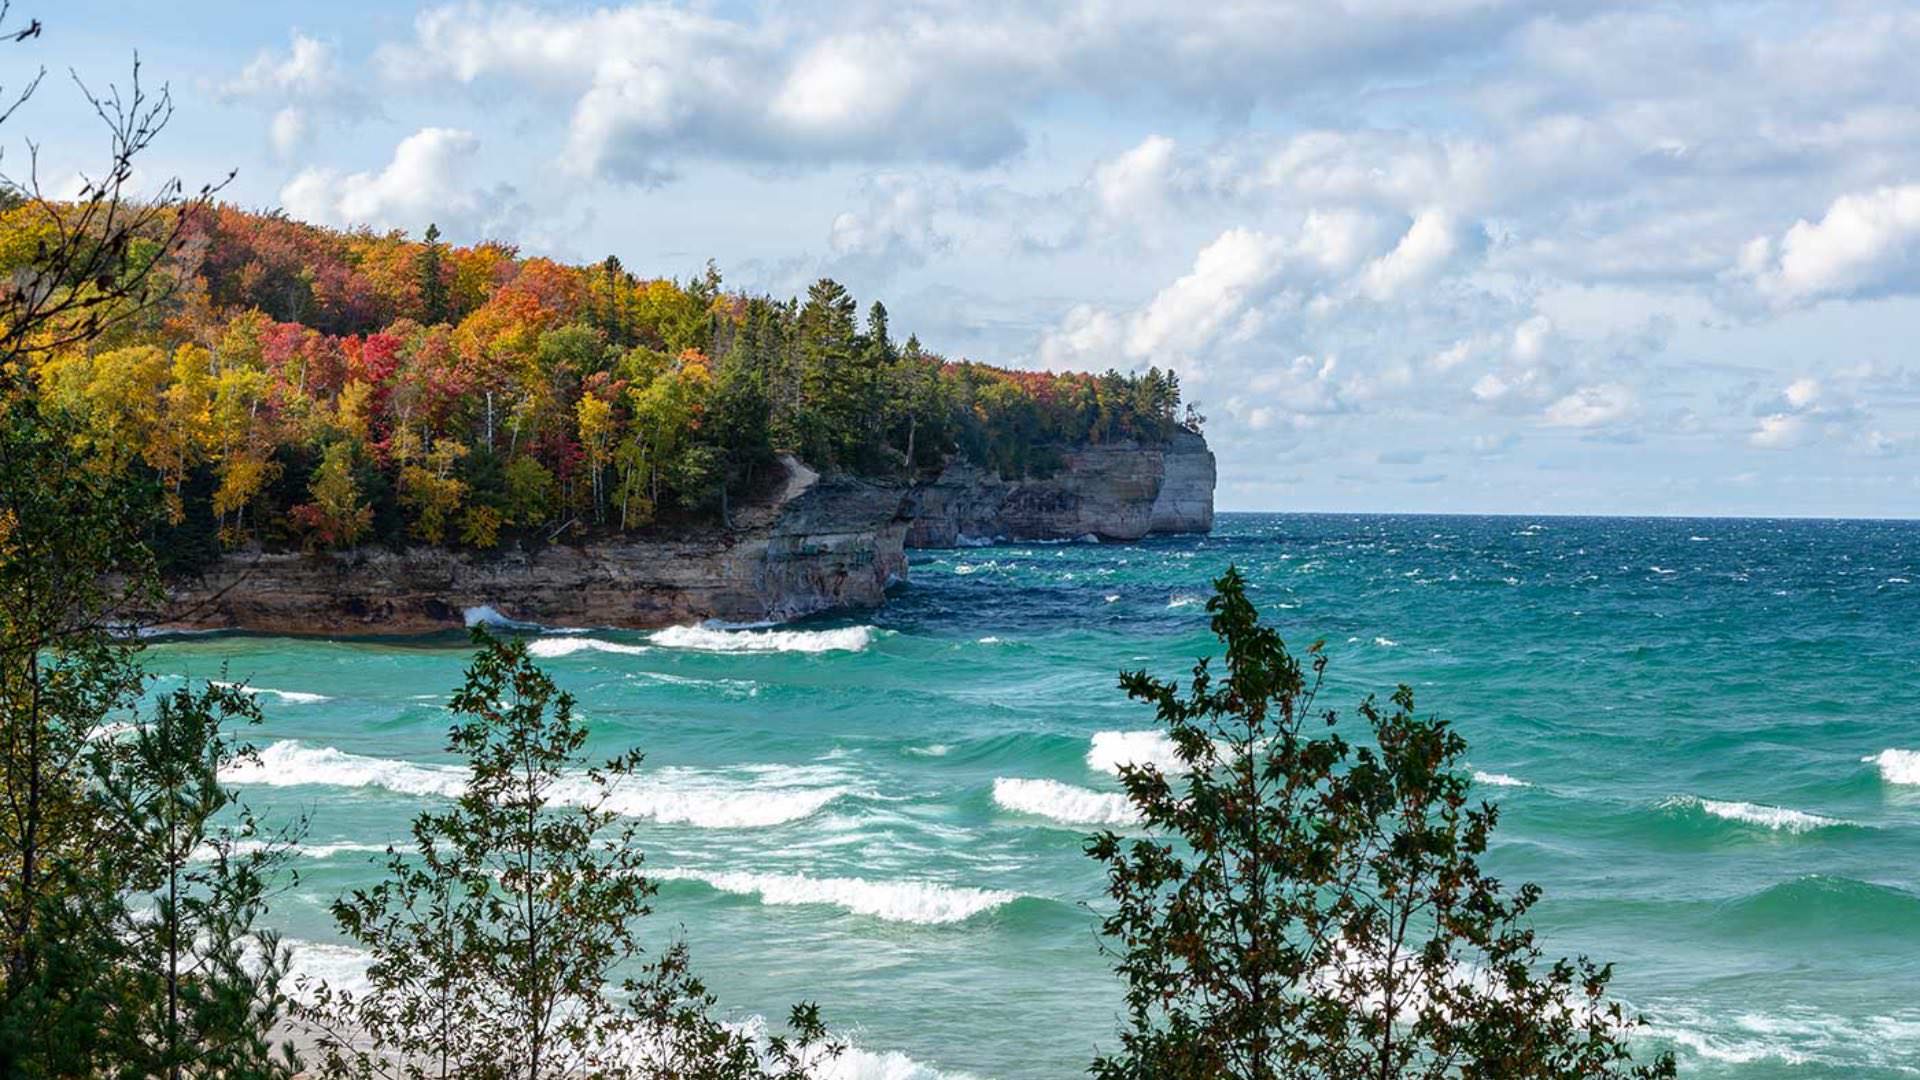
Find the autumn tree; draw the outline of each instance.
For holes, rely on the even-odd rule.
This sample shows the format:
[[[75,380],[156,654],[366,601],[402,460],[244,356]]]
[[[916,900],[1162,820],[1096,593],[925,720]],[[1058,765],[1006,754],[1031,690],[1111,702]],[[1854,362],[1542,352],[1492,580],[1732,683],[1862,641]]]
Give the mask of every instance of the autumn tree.
[[[320,465],[315,469],[309,488],[311,501],[294,508],[293,519],[307,532],[309,545],[330,548],[350,547],[365,537],[371,528],[372,510],[363,500],[354,472],[354,445],[343,438],[327,446]]]

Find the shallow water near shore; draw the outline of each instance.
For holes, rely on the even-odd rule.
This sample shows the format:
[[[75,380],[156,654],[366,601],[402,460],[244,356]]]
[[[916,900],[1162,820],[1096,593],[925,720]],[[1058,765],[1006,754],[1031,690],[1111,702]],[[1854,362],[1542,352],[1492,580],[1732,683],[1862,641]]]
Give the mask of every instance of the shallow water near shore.
[[[1490,864],[1501,877],[1547,888],[1536,919],[1549,950],[1617,961],[1616,992],[1649,1017],[1644,1043],[1677,1051],[1684,1074],[1713,1077],[1879,1077],[1920,1073],[1920,522],[1227,515],[1211,537],[1156,538],[1137,545],[1019,544],[914,553],[911,582],[879,613],[771,629],[528,633],[534,654],[579,701],[597,755],[643,746],[643,775],[618,794],[663,882],[651,932],[685,934],[702,972],[738,1017],[781,1015],[792,1001],[814,997],[860,1047],[843,1076],[1040,1078],[1077,1075],[1113,1038],[1121,997],[1094,934],[1104,879],[1080,848],[1089,829],[1127,826],[1114,768],[1163,753],[1148,712],[1115,689],[1120,667],[1181,676],[1214,644],[1205,624],[1208,583],[1230,560],[1243,567],[1263,612],[1297,648],[1323,637],[1332,660],[1324,701],[1341,706],[1402,681],[1465,732],[1482,794],[1504,808]],[[311,815],[297,886],[271,912],[308,969],[351,981],[359,958],[339,946],[325,904],[343,889],[373,881],[379,848],[404,839],[413,812],[460,789],[461,773],[444,753],[445,705],[468,656],[464,637],[350,643],[213,634],[159,640],[146,653],[160,691],[182,678],[245,681],[268,718],[255,736],[263,761],[231,776],[258,812]]]

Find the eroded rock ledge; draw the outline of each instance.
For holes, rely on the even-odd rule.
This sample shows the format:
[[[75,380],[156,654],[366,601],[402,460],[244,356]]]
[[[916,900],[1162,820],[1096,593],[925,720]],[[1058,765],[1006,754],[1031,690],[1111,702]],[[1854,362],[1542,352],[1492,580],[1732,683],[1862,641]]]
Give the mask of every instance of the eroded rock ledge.
[[[732,530],[715,527],[664,538],[596,542],[480,555],[434,547],[364,548],[329,554],[246,552],[229,555],[198,579],[174,583],[163,624],[177,628],[230,628],[294,635],[408,635],[460,627],[470,611],[486,608],[512,619],[548,625],[650,628],[716,619],[732,621],[786,620],[835,609],[877,607],[890,586],[907,578],[906,547],[940,547],[993,538],[1135,540],[1151,533],[1207,532],[1213,524],[1214,459],[1202,438],[1182,432],[1168,447],[1123,443],[1066,450],[1063,467],[1048,478],[1010,481],[957,461],[932,482],[910,487],[819,475],[791,457],[780,460],[786,478],[771,497],[737,511]]]

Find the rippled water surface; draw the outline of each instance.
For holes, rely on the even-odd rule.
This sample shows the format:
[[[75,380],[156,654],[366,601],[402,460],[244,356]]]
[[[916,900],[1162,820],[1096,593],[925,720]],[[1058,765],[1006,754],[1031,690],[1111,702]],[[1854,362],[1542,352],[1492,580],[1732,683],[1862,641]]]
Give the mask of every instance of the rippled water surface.
[[[1178,675],[1211,646],[1202,602],[1210,579],[1232,560],[1246,571],[1261,607],[1295,645],[1325,639],[1336,703],[1404,681],[1465,731],[1483,793],[1505,807],[1492,863],[1502,876],[1546,886],[1537,921],[1551,950],[1617,960],[1617,990],[1651,1019],[1646,1040],[1677,1049],[1686,1073],[1719,1077],[1875,1077],[1920,1073],[1920,524],[1891,522],[1223,515],[1215,535],[1124,545],[1012,545],[915,554],[911,583],[879,614],[769,631],[544,632],[531,645],[591,720],[595,754],[645,747],[644,779],[619,794],[664,882],[654,932],[685,932],[708,979],[743,1019],[815,997],[860,1046],[847,1077],[1059,1077],[1079,1074],[1097,1047],[1111,1047],[1119,996],[1093,935],[1102,877],[1079,850],[1088,828],[1126,823],[1113,768],[1161,752],[1147,715],[1114,688],[1122,666]],[[308,969],[351,981],[361,958],[339,946],[324,906],[341,889],[372,880],[371,850],[402,839],[413,811],[459,788],[443,746],[446,695],[460,682],[466,643],[452,636],[419,641],[339,642],[224,636],[164,640],[147,657],[162,678],[242,678],[261,692],[263,763],[233,776],[256,809],[312,816],[297,887],[273,911]]]

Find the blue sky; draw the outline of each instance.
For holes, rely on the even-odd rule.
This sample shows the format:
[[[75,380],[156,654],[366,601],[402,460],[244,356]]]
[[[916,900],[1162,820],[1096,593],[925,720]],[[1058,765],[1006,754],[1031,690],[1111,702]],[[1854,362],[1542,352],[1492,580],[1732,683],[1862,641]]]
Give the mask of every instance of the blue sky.
[[[137,47],[149,81],[170,83],[179,112],[142,174],[199,182],[238,168],[230,199],[330,224],[425,228],[581,261],[615,253],[635,272],[686,276],[714,257],[732,285],[786,295],[831,274],[945,354],[1032,368],[1172,367],[1208,416],[1224,509],[1920,516],[1920,78],[1920,10],[1904,3],[1511,3],[1495,0],[1169,4],[932,2],[748,5],[48,4],[17,0],[13,19],[41,18],[45,36],[9,49],[2,82],[13,88],[42,63],[56,74],[5,130],[5,172],[23,173],[26,136],[39,141],[41,180],[56,190],[100,158],[102,138],[60,76],[70,66],[95,85],[123,79]]]

